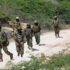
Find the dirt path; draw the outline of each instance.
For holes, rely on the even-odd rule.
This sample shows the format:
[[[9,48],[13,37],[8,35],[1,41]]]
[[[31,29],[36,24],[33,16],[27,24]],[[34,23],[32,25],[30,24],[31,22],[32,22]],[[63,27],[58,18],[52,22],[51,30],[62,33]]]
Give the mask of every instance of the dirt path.
[[[27,44],[25,44],[25,52],[23,57],[22,58],[17,56],[15,45],[14,41],[10,42],[9,46],[8,47],[9,51],[13,53],[14,55],[14,60],[11,62],[16,63],[17,63],[23,60],[23,61],[27,61],[31,59],[31,57],[30,59],[31,55],[33,55],[37,56],[42,53],[43,53],[47,56],[51,56],[55,54],[57,54],[64,49],[69,48],[70,42],[70,29],[66,30],[62,30],[60,33],[61,38],[60,36],[60,38],[55,38],[54,33],[55,32],[50,32],[44,33],[41,37],[41,42],[40,46],[36,45],[35,39],[33,37],[33,50],[29,50],[27,46]],[[6,64],[9,60],[10,62],[10,60],[9,56],[4,53],[2,49],[3,56],[3,60],[5,61],[1,62],[0,63],[0,68],[3,68]]]

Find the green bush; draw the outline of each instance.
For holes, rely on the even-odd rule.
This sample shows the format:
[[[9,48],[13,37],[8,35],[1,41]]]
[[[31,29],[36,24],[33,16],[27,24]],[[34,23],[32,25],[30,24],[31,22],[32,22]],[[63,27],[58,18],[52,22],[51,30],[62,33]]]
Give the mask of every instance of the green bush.
[[[23,62],[16,65],[13,65],[11,69],[10,67],[10,70],[63,70],[61,69],[66,70],[70,70],[70,54],[64,54],[64,51],[58,54],[53,55],[55,56],[48,57],[47,55],[47,57],[43,54],[42,53],[41,57],[38,57],[32,56],[32,59],[31,60],[27,62]]]
[[[54,17],[52,16],[59,15],[60,17],[60,18],[65,20],[66,22],[69,21],[70,17],[70,0],[53,0],[55,2],[52,2],[52,0],[15,0],[16,1],[12,0],[0,0],[0,10],[1,13],[0,14],[0,17],[5,16],[9,16],[7,17],[11,18],[11,20],[14,20],[16,16],[20,16],[20,19],[24,21],[24,22],[33,23],[34,20],[38,20],[44,28],[44,26],[48,26],[46,27],[50,26],[51,27],[49,19],[50,20]],[[4,14],[3,16],[2,14],[3,13]]]

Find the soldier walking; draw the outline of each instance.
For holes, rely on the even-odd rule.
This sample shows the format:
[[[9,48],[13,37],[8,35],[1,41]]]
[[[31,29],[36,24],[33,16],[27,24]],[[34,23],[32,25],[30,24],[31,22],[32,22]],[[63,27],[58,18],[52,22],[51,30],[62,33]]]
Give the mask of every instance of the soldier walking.
[[[55,36],[56,38],[59,37],[60,28],[59,24],[59,20],[58,20],[57,16],[55,16],[53,21],[53,25],[55,33]]]
[[[33,32],[31,28],[31,25],[29,24],[27,24],[27,26],[25,30],[25,34],[27,42],[28,48],[31,49],[32,49],[33,45],[32,44],[32,40]]]
[[[14,40],[15,38],[16,48],[18,55],[18,56],[22,55],[20,56],[23,57],[24,51],[24,34],[22,29],[21,26],[19,19],[20,18],[16,18],[16,29],[14,31],[14,36],[15,34],[14,38],[15,36]]]
[[[38,22],[36,21],[35,21],[32,27],[33,32],[35,37],[36,42],[39,46],[40,42],[40,34],[41,28]]]
[[[3,61],[3,57],[2,50],[3,49],[6,54],[9,55],[11,60],[13,59],[13,55],[10,51],[9,53],[7,46],[9,45],[8,37],[7,39],[7,35],[3,30],[2,32],[2,27],[0,25],[0,61]]]

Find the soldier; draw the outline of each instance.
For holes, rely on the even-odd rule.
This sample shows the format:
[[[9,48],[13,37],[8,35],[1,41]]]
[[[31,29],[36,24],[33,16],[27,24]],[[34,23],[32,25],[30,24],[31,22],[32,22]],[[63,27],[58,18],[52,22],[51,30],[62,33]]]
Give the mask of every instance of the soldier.
[[[23,57],[24,51],[24,34],[22,29],[21,26],[19,19],[20,18],[16,18],[16,29],[14,31],[14,37],[16,44],[16,49],[19,57],[20,54],[22,58]]]
[[[40,44],[40,34],[41,28],[38,22],[36,21],[35,21],[32,27],[32,28],[35,38],[37,44]]]
[[[1,50],[3,49],[6,54],[10,56],[10,59],[13,59],[13,54],[9,52],[7,47],[9,44],[9,42],[6,34],[3,30],[2,32],[2,27],[0,25],[0,61],[3,61],[3,56]]]
[[[54,32],[55,30],[55,36],[58,37],[59,37],[59,33],[60,29],[59,25],[59,21],[57,17],[58,16],[55,16],[53,22]]]
[[[32,44],[32,34],[33,34],[30,24],[27,24],[27,26],[25,30],[25,32],[27,43],[29,49],[32,49],[33,45]]]

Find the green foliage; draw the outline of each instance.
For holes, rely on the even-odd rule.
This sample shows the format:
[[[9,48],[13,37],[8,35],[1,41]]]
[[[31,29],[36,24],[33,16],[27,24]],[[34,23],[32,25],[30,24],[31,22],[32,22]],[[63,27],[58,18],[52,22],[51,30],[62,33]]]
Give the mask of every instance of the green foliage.
[[[48,23],[50,23],[52,18],[53,18],[54,15],[58,15],[63,19],[66,21],[68,21],[70,18],[70,0],[55,0],[57,1],[53,0],[55,3],[52,2],[52,0],[48,1],[49,0],[14,0],[16,1],[12,0],[0,0],[0,12],[3,12],[1,13],[0,13],[0,17],[5,16],[7,16],[13,20],[13,18],[14,20],[16,16],[20,16],[21,20],[22,20],[29,23],[33,23],[34,20],[38,20],[42,25],[43,26],[50,26],[50,24]],[[2,15],[3,14],[5,15]]]
[[[43,54],[42,53],[41,57],[38,57],[32,56],[32,59],[28,62],[23,62],[16,65],[12,65],[14,66],[9,69],[12,70],[62,70],[63,67],[63,70],[70,70],[70,54],[64,54],[64,51],[58,54],[55,54],[55,55],[51,57],[47,57]]]

